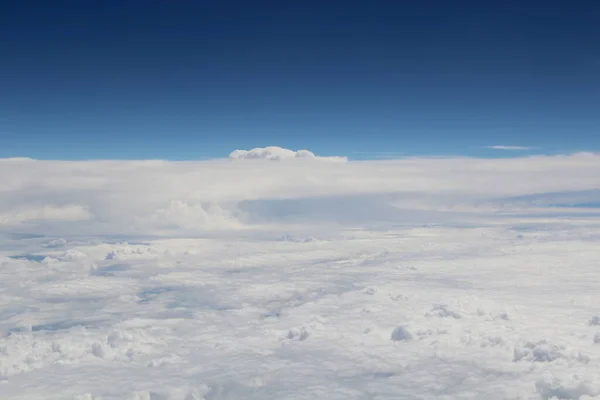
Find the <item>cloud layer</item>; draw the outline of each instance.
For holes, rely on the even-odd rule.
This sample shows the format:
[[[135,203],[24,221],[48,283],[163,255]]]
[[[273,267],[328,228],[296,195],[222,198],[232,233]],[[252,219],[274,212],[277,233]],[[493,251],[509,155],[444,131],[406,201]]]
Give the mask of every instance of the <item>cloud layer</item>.
[[[551,200],[577,190],[579,203],[596,203],[600,187],[600,155],[588,153],[579,153],[574,155],[538,156],[504,159],[450,158],[418,158],[388,161],[354,161],[341,163],[301,162],[239,162],[235,160],[217,160],[194,162],[142,161],[44,161],[21,159],[0,159],[0,231],[96,233],[117,234],[136,234],[185,233],[212,230],[248,229],[267,222],[292,220],[296,223],[304,218],[311,223],[333,219],[338,223],[388,219],[398,222],[426,213],[434,220],[443,218],[443,213],[483,213],[514,212],[560,202]],[[304,160],[307,154],[281,149],[280,153]],[[263,159],[277,153],[272,150],[263,154]]]

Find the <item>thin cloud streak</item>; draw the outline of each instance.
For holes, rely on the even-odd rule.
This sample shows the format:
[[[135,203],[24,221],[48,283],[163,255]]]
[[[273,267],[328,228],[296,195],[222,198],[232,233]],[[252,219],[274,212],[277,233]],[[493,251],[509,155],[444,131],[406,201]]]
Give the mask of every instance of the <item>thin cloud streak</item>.
[[[486,146],[486,148],[491,149],[497,150],[514,151],[521,151],[530,150],[534,148],[532,147],[522,146],[518,146],[498,145],[494,145],[492,146]]]

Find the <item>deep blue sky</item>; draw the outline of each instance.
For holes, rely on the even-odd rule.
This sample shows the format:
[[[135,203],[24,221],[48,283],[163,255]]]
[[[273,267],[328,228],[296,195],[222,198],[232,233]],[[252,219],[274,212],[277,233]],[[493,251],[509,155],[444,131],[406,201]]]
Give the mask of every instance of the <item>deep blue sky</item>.
[[[600,150],[600,4],[596,1],[372,1],[258,1],[197,0],[131,1],[126,0],[14,1],[0,4],[0,157],[17,156],[66,159],[95,158],[153,158],[188,159],[226,155],[233,149],[272,145],[313,150],[317,153],[372,157],[378,152],[413,154],[465,154],[491,156],[506,152],[481,149],[487,145],[535,146],[537,152]]]

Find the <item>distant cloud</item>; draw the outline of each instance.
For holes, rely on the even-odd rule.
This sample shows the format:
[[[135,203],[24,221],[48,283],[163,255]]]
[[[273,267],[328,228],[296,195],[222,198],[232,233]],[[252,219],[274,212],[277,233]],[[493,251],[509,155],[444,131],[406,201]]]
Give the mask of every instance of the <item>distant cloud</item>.
[[[236,150],[229,154],[229,159],[257,159],[279,161],[293,159],[308,159],[343,162],[347,161],[347,157],[323,157],[317,156],[313,153],[307,150],[301,150],[295,151],[275,146],[271,146],[263,148],[256,148],[249,150]]]
[[[306,224],[312,227],[318,222],[354,225],[374,221],[405,221],[421,218],[441,222],[446,213],[460,212],[457,216],[463,224],[466,212],[475,214],[508,210],[559,204],[597,204],[599,192],[600,154],[580,153],[567,155],[494,158],[445,157],[435,158],[415,157],[381,161],[328,162],[312,153],[275,148],[234,151],[231,160],[188,161],[182,162],[153,160],[123,161],[56,161],[0,159],[0,234],[31,233],[55,236],[72,235],[159,235],[253,229],[268,224]],[[558,192],[567,194],[557,199]],[[571,197],[573,191],[582,192]]]
[[[497,150],[516,151],[523,151],[532,149],[532,147],[520,146],[513,146],[499,145],[495,145],[493,146],[486,146],[486,148]]]

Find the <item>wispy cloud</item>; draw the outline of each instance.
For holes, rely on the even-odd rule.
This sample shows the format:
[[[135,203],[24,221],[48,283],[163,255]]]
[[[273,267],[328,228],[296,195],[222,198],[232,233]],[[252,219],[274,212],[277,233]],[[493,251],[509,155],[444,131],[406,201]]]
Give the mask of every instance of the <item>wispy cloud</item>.
[[[520,146],[516,146],[498,145],[494,145],[492,146],[486,146],[486,148],[491,149],[497,150],[514,151],[520,151],[531,150],[532,148],[533,147]]]

